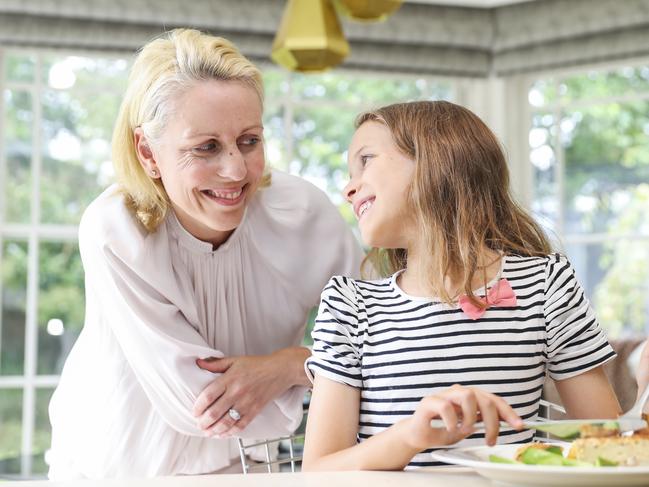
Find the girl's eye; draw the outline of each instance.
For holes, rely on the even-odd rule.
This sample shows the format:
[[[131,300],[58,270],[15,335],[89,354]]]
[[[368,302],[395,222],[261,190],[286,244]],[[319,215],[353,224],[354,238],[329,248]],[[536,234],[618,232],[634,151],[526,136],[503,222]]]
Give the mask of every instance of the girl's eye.
[[[368,164],[369,160],[374,156],[372,155],[362,155],[360,156],[361,166],[364,167]]]

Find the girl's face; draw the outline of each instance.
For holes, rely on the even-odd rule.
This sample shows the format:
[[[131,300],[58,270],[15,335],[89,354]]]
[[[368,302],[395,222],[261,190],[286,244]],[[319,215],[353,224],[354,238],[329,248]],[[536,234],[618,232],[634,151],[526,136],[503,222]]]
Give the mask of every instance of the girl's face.
[[[369,246],[383,248],[407,248],[414,238],[412,210],[407,206],[407,193],[415,172],[415,162],[400,151],[393,141],[390,130],[383,124],[375,121],[364,122],[356,131],[349,147],[348,163],[351,180],[343,191],[347,200],[352,204],[354,213],[358,219],[360,231],[364,242]]]
[[[150,148],[143,138],[138,139],[138,152],[143,165],[150,175],[156,168],[177,216],[184,228],[198,239],[220,245],[242,221],[245,209],[260,183],[265,164],[263,145],[262,107],[255,90],[239,82],[211,80],[196,83],[176,98],[173,112],[157,144]]]

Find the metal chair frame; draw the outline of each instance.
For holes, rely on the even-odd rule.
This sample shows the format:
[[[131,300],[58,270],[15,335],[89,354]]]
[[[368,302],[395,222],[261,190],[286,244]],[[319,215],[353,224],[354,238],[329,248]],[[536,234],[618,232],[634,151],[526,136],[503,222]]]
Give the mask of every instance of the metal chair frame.
[[[286,436],[253,443],[249,444],[245,444],[243,439],[238,438],[238,443],[241,462],[244,474],[252,473],[251,470],[265,468],[268,473],[272,473],[274,466],[280,467],[282,465],[290,463],[292,473],[297,472],[297,465],[302,459],[301,454],[296,454],[296,448],[294,442],[297,440],[304,440],[304,434],[293,434],[295,435]],[[539,417],[553,420],[553,412],[565,415],[566,413],[565,409],[561,406],[543,399],[541,399],[539,405],[541,411]],[[271,459],[270,445],[274,443],[280,444],[286,441],[288,445],[289,457],[275,460]],[[248,450],[264,445],[265,451],[266,461],[257,463],[249,463],[247,453]],[[546,433],[537,432],[533,439],[548,442],[548,437]]]
[[[296,473],[296,464],[301,461],[302,455],[296,455],[294,441],[298,439],[304,439],[304,434],[297,434],[258,442],[246,445],[242,439],[238,438],[240,457],[244,474],[251,473],[252,469],[265,467],[268,473],[273,473],[273,466],[279,466],[290,463],[291,468],[291,472]],[[275,460],[271,459],[270,445],[273,443],[281,444],[283,442],[288,442],[289,457]],[[266,461],[258,463],[248,463],[247,450],[258,447],[264,445],[265,451]]]

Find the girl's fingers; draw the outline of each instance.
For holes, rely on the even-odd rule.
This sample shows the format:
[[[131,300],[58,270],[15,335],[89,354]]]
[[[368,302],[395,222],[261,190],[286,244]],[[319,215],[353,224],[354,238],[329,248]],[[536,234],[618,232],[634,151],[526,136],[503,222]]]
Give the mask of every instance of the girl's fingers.
[[[501,398],[497,397],[495,403],[499,416],[511,426],[515,429],[519,430],[523,428],[523,421],[508,403]]]
[[[462,411],[462,430],[465,434],[469,434],[472,430],[477,418],[478,405],[475,393],[469,389],[463,389],[458,395],[459,405]]]
[[[453,404],[448,398],[439,396],[437,397],[429,397],[425,399],[425,403],[428,413],[427,417],[439,417],[444,423],[449,434],[454,435],[458,429],[458,417]]]
[[[477,389],[455,386],[435,396],[430,396],[424,400],[429,418],[437,417],[441,418],[446,426],[445,439],[447,443],[455,442],[469,435],[473,431],[476,420],[480,420],[484,423],[485,439],[488,445],[496,444],[500,428],[501,418],[514,428],[519,430],[524,426],[521,419],[506,401],[496,395]],[[462,427],[458,429],[458,415],[460,411],[462,416]]]
[[[499,422],[500,418],[498,410],[493,400],[488,396],[480,394],[477,394],[477,400],[479,409],[480,409],[482,420],[485,426],[485,437],[488,445],[493,446],[496,442],[499,430]]]

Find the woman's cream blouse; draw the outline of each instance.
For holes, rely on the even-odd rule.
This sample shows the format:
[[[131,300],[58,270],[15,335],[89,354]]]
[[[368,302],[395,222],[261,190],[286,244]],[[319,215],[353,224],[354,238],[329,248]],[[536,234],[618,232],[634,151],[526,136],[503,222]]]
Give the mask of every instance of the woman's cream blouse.
[[[239,460],[236,440],[207,438],[197,426],[191,410],[199,393],[215,378],[215,374],[199,369],[194,362],[198,357],[267,354],[281,348],[301,344],[308,311],[317,304],[323,287],[333,274],[358,275],[362,253],[354,237],[325,194],[303,179],[274,171],[271,185],[254,194],[241,224],[219,249],[188,234],[171,212],[156,232],[148,234],[136,221],[115,187],[109,188],[90,205],[83,216],[79,231],[80,251],[85,271],[86,315],[84,328],[70,353],[50,405],[52,436],[50,479],[196,474],[213,472]],[[296,386],[267,406],[242,434],[245,438],[260,439],[290,434],[301,422],[304,389]]]

